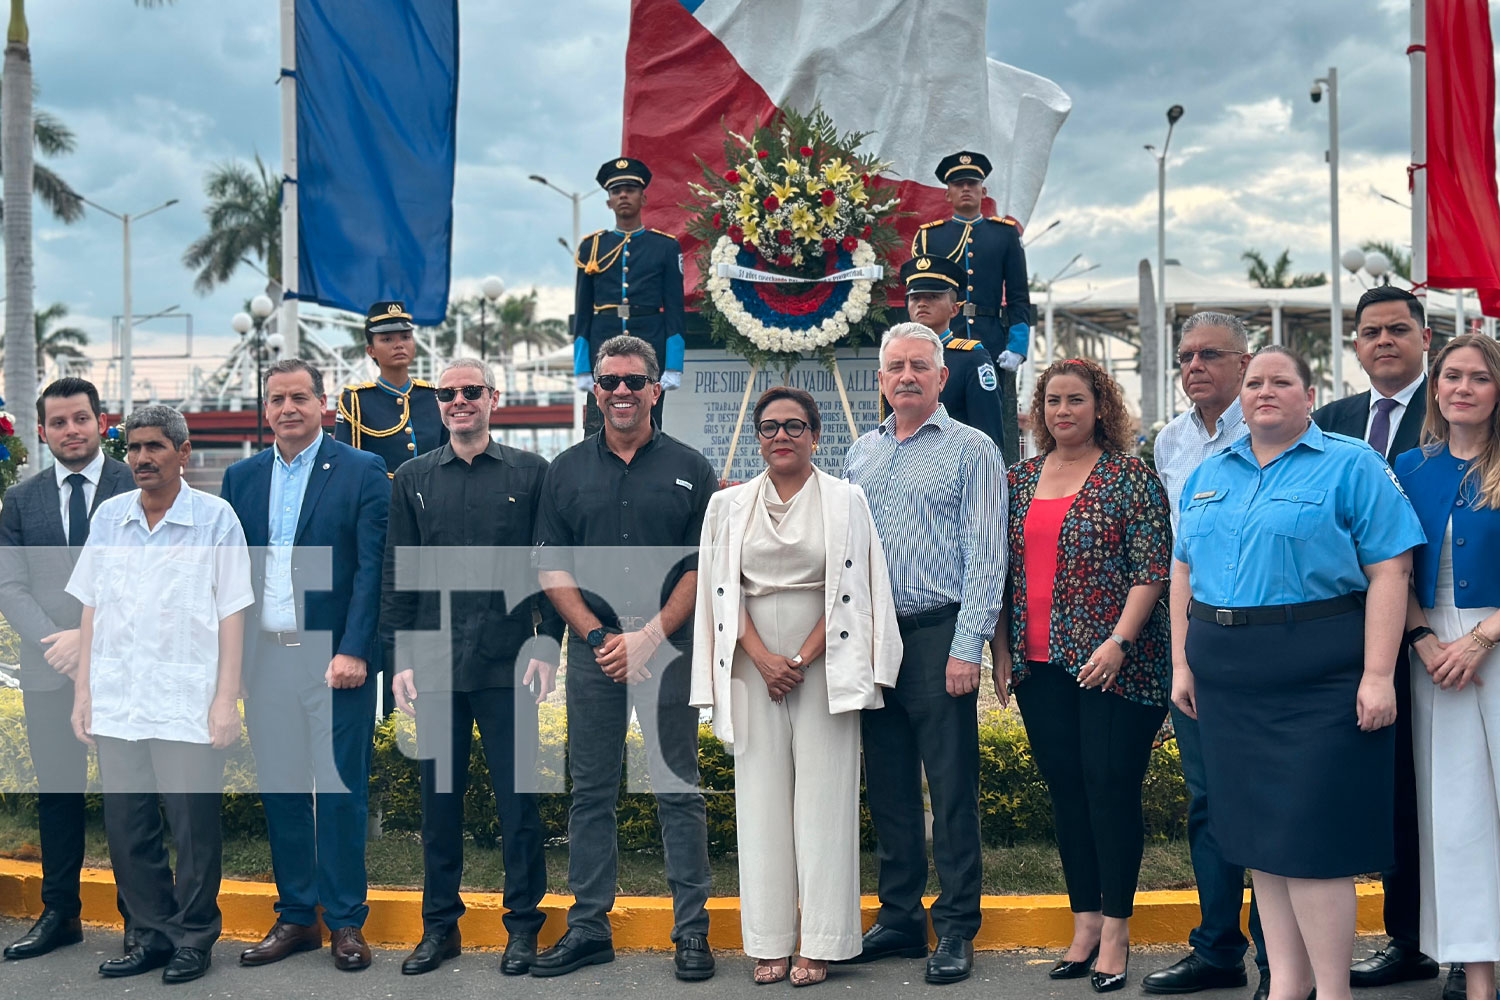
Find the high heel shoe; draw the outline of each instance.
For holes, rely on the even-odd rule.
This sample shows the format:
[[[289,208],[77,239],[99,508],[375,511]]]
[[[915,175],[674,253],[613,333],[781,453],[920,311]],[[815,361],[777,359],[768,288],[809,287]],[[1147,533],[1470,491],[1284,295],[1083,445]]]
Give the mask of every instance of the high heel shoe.
[[[1117,991],[1123,988],[1127,981],[1129,961],[1129,948],[1127,944],[1125,967],[1119,974],[1107,974],[1094,971],[1090,978],[1090,985],[1095,993],[1104,993]]]
[[[1070,961],[1065,958],[1057,962],[1049,972],[1049,978],[1055,980],[1078,979],[1089,975],[1092,963],[1097,959],[1099,952],[1099,946],[1097,943],[1087,958],[1081,961]]]

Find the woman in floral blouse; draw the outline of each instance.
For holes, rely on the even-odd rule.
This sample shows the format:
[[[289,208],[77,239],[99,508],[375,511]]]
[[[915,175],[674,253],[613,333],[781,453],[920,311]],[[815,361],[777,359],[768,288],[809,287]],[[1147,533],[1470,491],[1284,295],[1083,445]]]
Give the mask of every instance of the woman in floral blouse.
[[[1006,702],[1006,681],[1015,692],[1037,764],[1050,789],[1059,849],[1074,918],[1073,943],[1049,974],[1056,979],[1089,976],[1095,992],[1111,992],[1124,986],[1129,954],[1129,928],[1143,847],[1141,788],[1154,739],[1165,716],[1170,688],[1169,619],[1158,601],[1170,577],[1171,537],[1168,505],[1162,484],[1143,461],[1126,453],[1132,439],[1120,386],[1098,364],[1077,358],[1052,364],[1040,377],[1032,402],[1032,425],[1041,454],[1009,470],[1009,572],[1007,600],[994,651],[997,694]]]

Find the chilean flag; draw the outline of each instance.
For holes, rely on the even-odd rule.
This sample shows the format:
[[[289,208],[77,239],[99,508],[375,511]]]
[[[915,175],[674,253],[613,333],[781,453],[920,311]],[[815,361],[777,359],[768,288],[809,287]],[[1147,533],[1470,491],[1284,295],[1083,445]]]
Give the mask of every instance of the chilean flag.
[[[653,226],[679,236],[690,259],[697,243],[683,236],[691,194],[687,183],[702,179],[695,155],[715,166],[721,156],[725,128],[742,133],[785,107],[807,112],[819,102],[841,131],[869,132],[862,148],[893,164],[886,178],[900,187],[902,210],[915,213],[898,224],[907,245],[919,223],[950,214],[933,171],[940,157],[965,148],[985,153],[995,165],[986,185],[998,212],[1026,222],[1040,193],[1054,137],[1071,109],[1071,100],[1054,82],[986,57],[984,40],[988,0],[633,0],[626,61],[623,152],[646,161],[654,173],[648,215]],[[684,279],[690,292],[698,284],[690,262]]]

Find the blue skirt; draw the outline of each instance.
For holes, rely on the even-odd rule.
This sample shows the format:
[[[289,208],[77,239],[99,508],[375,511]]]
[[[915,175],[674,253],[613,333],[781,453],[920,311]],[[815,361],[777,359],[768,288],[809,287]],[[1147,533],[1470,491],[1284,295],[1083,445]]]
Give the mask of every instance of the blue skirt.
[[[1225,860],[1235,865],[1293,878],[1336,878],[1378,872],[1393,865],[1394,725],[1367,734],[1357,727],[1356,698],[1364,667],[1364,612],[1360,610],[1311,621],[1258,625],[1225,626],[1190,618],[1185,652],[1194,677],[1210,824]]]

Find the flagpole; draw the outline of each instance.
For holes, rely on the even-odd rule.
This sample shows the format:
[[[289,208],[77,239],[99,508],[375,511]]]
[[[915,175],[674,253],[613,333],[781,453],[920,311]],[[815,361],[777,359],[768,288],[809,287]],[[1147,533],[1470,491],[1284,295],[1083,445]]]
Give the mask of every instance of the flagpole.
[[[297,357],[299,348],[297,287],[299,242],[298,237],[298,202],[296,54],[296,0],[280,0],[281,54],[282,66],[280,79],[283,181],[282,185],[281,228],[282,273],[280,277],[283,293],[278,326],[284,338],[283,357]]]
[[[1425,303],[1427,296],[1427,212],[1427,185],[1425,6],[1426,0],[1410,0],[1411,37],[1408,50],[1411,78],[1411,163],[1409,173],[1412,198],[1411,227],[1412,262],[1411,273],[1414,294]]]

